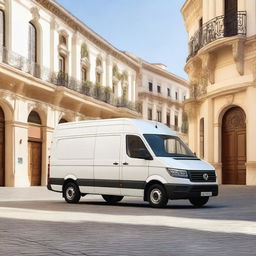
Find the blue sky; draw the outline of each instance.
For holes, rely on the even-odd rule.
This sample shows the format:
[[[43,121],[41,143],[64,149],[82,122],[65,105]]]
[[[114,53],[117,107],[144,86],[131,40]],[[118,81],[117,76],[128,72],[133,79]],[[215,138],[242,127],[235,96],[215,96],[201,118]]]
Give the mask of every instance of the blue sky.
[[[154,63],[158,62],[166,64],[169,71],[186,79],[187,77],[183,69],[185,64],[185,60],[187,56],[187,35],[185,30],[184,23],[180,10],[184,2],[183,0],[72,0],[56,0],[59,3],[93,30],[119,49],[128,51],[150,62]]]

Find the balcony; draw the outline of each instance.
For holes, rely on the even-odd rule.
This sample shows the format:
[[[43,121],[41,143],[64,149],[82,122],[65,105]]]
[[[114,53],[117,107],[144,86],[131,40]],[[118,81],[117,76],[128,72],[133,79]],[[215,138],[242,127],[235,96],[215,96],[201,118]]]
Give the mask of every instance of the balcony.
[[[57,86],[62,86],[69,89],[103,102],[107,103],[113,106],[123,108],[127,108],[133,111],[137,111],[137,105],[134,103],[127,100],[126,98],[122,97],[117,98],[112,92],[111,88],[109,86],[105,86],[107,87],[96,85],[89,81],[83,82],[76,79],[63,72],[53,72],[48,68],[46,68],[36,63],[34,63],[22,56],[18,54],[11,51],[4,47],[0,48],[0,49],[0,63],[3,63],[23,72],[31,75],[34,77],[46,82],[51,83]]]
[[[189,43],[189,54],[187,60],[188,61],[191,57],[195,56],[200,49],[208,44],[217,40],[225,37],[229,37],[237,35],[246,36],[247,30],[247,16],[246,11],[239,11],[236,15],[237,19],[234,19],[234,15],[229,15],[223,16],[225,15],[218,16],[204,24],[203,24],[202,28],[198,30],[190,40]]]

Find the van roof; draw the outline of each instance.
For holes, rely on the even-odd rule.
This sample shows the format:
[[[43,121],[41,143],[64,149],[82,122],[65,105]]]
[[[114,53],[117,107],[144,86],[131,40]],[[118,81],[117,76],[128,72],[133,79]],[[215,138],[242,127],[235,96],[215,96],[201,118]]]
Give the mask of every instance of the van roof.
[[[143,120],[127,118],[114,118],[112,119],[107,119],[89,120],[74,122],[70,122],[59,124],[57,128],[61,130],[64,129],[83,127],[84,125],[88,126],[93,126],[98,127],[96,126],[113,125],[130,125],[137,129],[139,133],[144,134],[164,134],[174,136],[178,135],[176,134],[177,133],[167,126],[159,122],[155,121]]]

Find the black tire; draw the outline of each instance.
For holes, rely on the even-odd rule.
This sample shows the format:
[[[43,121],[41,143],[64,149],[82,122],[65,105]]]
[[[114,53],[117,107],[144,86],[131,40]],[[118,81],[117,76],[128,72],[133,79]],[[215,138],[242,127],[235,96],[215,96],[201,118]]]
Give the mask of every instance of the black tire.
[[[79,189],[77,185],[73,182],[69,182],[65,185],[64,190],[64,191],[63,195],[67,203],[78,203],[81,197],[81,194]]]
[[[166,206],[167,205],[168,199],[165,189],[162,185],[158,184],[153,184],[155,185],[150,186],[147,193],[147,198],[151,207],[157,208],[161,208]]]
[[[103,199],[108,203],[110,204],[114,204],[122,200],[123,198],[123,196],[108,195],[102,195]]]
[[[189,200],[192,205],[196,207],[201,207],[203,206],[208,202],[209,198],[210,197],[192,197],[194,198],[190,198]]]

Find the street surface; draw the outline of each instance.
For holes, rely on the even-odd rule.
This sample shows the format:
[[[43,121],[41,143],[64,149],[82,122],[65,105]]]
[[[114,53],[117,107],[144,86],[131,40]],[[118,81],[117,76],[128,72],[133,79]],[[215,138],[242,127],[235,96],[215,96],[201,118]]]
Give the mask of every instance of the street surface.
[[[220,255],[233,256],[256,255],[256,187],[240,186],[221,186],[219,197],[211,198],[207,205],[202,209],[193,208],[188,201],[170,201],[167,207],[163,209],[153,209],[139,198],[125,198],[116,205],[107,205],[101,197],[89,195],[81,199],[80,203],[76,205],[67,204],[60,194],[49,191],[44,187],[20,188],[0,188],[0,255],[31,255],[35,256],[44,255],[85,255],[89,256],[126,255],[145,255],[177,256],[191,255],[202,256]]]

